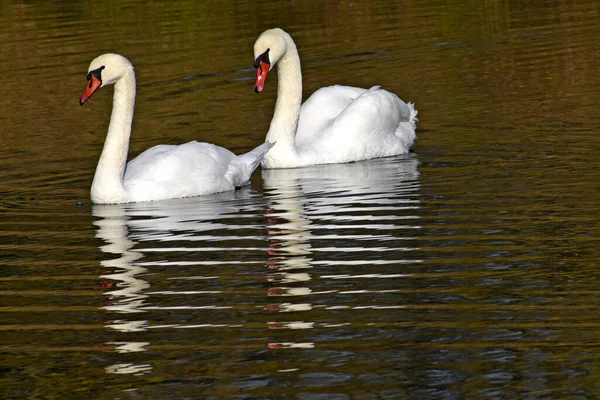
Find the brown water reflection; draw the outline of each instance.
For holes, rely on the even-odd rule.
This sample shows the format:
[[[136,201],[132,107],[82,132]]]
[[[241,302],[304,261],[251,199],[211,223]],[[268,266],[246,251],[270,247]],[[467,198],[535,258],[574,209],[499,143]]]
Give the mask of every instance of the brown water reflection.
[[[598,290],[599,198],[598,81],[600,5],[593,1],[404,1],[361,2],[24,2],[0,2],[0,260],[1,398],[218,398],[534,398],[594,398],[598,392]],[[367,87],[377,84],[416,104],[421,122],[412,157],[287,172],[255,173],[251,187],[236,193],[160,204],[101,208],[88,206],[89,189],[108,123],[111,96],[95,97],[93,109],[77,106],[89,61],[108,50],[126,55],[135,64],[139,89],[130,156],[159,143],[174,144],[192,140],[209,141],[243,153],[263,141],[272,115],[276,90],[257,96],[252,90],[252,44],[259,33],[276,25],[293,34],[303,61],[305,97],[320,87],[336,83]]]

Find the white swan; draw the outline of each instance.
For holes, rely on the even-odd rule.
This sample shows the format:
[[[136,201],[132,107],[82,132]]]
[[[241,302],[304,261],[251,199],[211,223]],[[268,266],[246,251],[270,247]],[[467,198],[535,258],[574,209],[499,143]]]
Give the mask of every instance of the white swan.
[[[266,31],[259,36],[254,45],[255,60],[254,65],[257,71],[254,89],[258,94],[263,89],[267,74],[277,63],[278,67],[278,94],[274,114],[266,140],[276,144],[264,157],[262,164],[264,168],[291,168],[319,164],[342,163],[396,155],[408,153],[415,139],[416,111],[411,103],[405,103],[395,95],[376,86],[368,89],[336,85],[319,89],[301,106],[302,94],[302,82],[300,60],[296,46],[290,35],[277,27]]]
[[[195,196],[232,190],[247,183],[252,173],[272,145],[268,142],[241,156],[237,156],[227,149],[212,144],[193,141],[182,145],[158,145],[147,150],[126,164],[133,117],[136,89],[134,69],[131,63],[123,56],[109,53],[99,56],[90,63],[87,76],[88,84],[80,100],[81,106],[99,88],[114,83],[113,109],[106,139],[97,167],[91,189],[91,199],[93,203],[129,203]]]

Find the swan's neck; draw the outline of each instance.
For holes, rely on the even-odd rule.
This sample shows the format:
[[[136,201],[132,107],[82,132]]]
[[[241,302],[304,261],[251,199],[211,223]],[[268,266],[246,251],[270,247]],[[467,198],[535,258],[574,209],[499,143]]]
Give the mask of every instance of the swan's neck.
[[[298,52],[296,46],[290,37],[286,37],[287,45],[287,50],[283,57],[278,61],[278,94],[273,118],[266,139],[271,142],[276,142],[276,145],[267,154],[267,158],[271,153],[274,157],[276,155],[272,153],[286,153],[290,156],[296,155],[295,138],[302,98],[302,81],[300,61]]]
[[[136,87],[134,74],[133,70],[129,70],[114,84],[113,108],[107,136],[97,167],[91,190],[92,201],[99,203],[108,203],[129,201],[129,194],[124,186],[123,181],[127,157],[133,117]]]

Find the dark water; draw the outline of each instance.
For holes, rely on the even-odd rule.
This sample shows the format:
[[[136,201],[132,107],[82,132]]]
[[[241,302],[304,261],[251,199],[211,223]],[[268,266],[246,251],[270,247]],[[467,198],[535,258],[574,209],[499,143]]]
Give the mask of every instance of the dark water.
[[[12,2],[0,2],[0,331],[0,397],[57,399],[266,398],[332,399],[593,398],[600,396],[599,181],[600,5],[593,1],[427,1],[387,2]],[[112,90],[104,89],[82,108],[78,104],[90,60],[110,50],[127,56],[136,66],[138,91],[131,156],[159,143],[174,144],[192,140],[209,141],[243,153],[265,139],[276,96],[275,82],[260,95],[253,94],[252,45],[259,33],[276,25],[288,30],[296,40],[303,62],[305,97],[319,87],[337,83],[368,87],[378,84],[415,103],[421,120],[413,154],[403,157],[293,170],[256,171],[251,186],[237,192],[173,201],[115,206],[90,206],[89,189],[108,123]]]

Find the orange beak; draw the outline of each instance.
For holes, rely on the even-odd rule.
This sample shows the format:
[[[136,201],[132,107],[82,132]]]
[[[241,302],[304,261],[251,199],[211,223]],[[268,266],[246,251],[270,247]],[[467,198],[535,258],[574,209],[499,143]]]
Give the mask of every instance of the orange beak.
[[[256,93],[260,93],[263,90],[267,75],[269,71],[270,66],[271,65],[260,60],[259,68],[257,68],[256,80],[255,81],[254,89]]]
[[[93,75],[92,74],[89,80],[88,79],[88,84],[80,100],[80,105],[83,105],[101,85],[102,83],[100,80]]]

